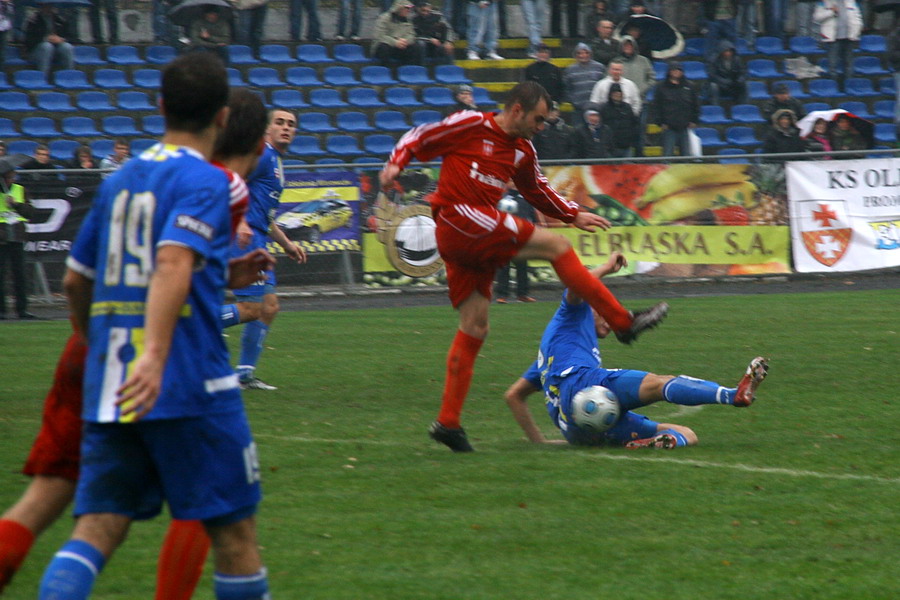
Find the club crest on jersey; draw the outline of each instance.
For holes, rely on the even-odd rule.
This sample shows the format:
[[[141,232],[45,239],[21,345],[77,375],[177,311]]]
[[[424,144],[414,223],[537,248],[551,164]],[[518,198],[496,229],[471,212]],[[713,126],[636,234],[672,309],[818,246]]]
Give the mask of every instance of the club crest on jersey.
[[[494,142],[490,140],[483,140],[483,144],[482,153],[485,156],[492,156],[494,151]]]
[[[804,246],[809,253],[815,260],[824,265],[830,267],[837,263],[845,254],[849,247],[853,231],[849,224],[846,208],[843,201],[835,200],[809,200],[800,203],[801,227],[801,233]]]

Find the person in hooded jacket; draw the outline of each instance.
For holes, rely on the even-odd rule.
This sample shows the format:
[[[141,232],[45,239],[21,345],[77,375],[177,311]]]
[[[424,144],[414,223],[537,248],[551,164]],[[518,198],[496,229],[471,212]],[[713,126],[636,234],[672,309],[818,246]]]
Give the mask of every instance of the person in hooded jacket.
[[[676,143],[682,156],[690,156],[689,130],[695,127],[699,119],[700,105],[699,96],[693,85],[685,77],[681,62],[673,61],[669,63],[665,79],[657,85],[652,109],[657,123],[662,129],[663,156],[672,156]]]
[[[609,127],[603,123],[599,112],[594,106],[584,111],[584,123],[575,129],[575,142],[576,158],[606,158],[610,156],[612,147],[612,133]]]
[[[772,116],[772,126],[765,138],[763,144],[763,152],[767,154],[807,152],[808,148],[808,142],[800,136],[800,131],[796,125],[796,116],[794,112],[788,109],[780,109]]]
[[[371,50],[372,54],[382,65],[391,67],[394,62],[419,65],[423,63],[421,47],[416,43],[416,32],[411,19],[412,3],[408,0],[394,0],[390,10],[383,13],[376,19],[373,32]]]
[[[734,44],[727,40],[721,40],[719,51],[715,59],[708,67],[709,77],[708,81],[709,103],[720,106],[721,100],[724,96],[737,104],[747,103],[746,69],[742,60],[737,56]]]
[[[566,123],[560,116],[560,109],[557,102],[553,102],[543,129],[535,134],[532,141],[540,161],[559,159],[569,159],[575,157],[575,148],[574,129]]]
[[[600,110],[601,119],[604,124],[609,127],[612,134],[612,142],[609,156],[626,158],[634,156],[640,135],[640,120],[629,103],[625,102],[621,85],[617,83],[612,83],[609,89],[608,101],[604,104]]]
[[[573,53],[576,62],[564,68],[563,76],[566,98],[575,107],[576,113],[584,110],[590,99],[595,84],[606,76],[606,67],[592,58],[591,48],[586,43],[578,43]]]
[[[621,40],[621,54],[618,58],[622,63],[624,70],[623,77],[635,83],[639,90],[642,101],[642,107],[639,113],[640,121],[639,137],[635,148],[636,156],[644,156],[645,135],[647,120],[647,106],[646,97],[650,90],[656,83],[656,74],[651,60],[644,55],[636,38],[626,34]]]

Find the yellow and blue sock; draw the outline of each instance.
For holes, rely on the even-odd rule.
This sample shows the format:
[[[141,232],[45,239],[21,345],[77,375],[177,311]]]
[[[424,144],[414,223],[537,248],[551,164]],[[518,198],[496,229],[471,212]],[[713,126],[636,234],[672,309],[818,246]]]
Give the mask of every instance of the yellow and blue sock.
[[[227,304],[220,307],[221,315],[221,319],[223,324],[223,328],[226,328],[240,324],[240,315],[237,304]]]
[[[105,564],[105,559],[101,552],[93,546],[81,540],[68,540],[54,556],[46,570],[40,584],[39,600],[49,600],[63,597],[69,600],[83,600],[89,597],[95,579]]]
[[[258,319],[247,323],[244,328],[241,338],[241,348],[238,366],[237,365],[236,371],[242,381],[251,378],[263,349],[263,345],[270,328]]]
[[[663,388],[663,396],[666,401],[675,404],[690,406],[709,404],[732,404],[737,388],[725,388],[717,383],[681,375],[667,382]]]
[[[268,600],[272,597],[269,595],[266,568],[262,568],[259,572],[252,575],[237,576],[225,575],[218,573],[214,573],[214,592],[217,600]]]

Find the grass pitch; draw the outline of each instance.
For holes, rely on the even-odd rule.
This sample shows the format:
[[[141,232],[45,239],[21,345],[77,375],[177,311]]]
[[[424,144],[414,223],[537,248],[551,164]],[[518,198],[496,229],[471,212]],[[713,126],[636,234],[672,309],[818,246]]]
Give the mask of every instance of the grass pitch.
[[[733,386],[753,355],[770,356],[771,372],[752,408],[652,406],[645,411],[651,418],[689,425],[700,435],[700,446],[666,452],[528,445],[501,398],[505,388],[527,368],[555,302],[492,307],[492,332],[481,353],[463,419],[477,453],[457,456],[426,438],[426,428],[438,410],[445,356],[456,321],[450,307],[281,313],[269,337],[258,374],[280,390],[244,394],[263,464],[264,499],[259,516],[260,538],[274,599],[687,599],[893,599],[900,589],[900,524],[898,518],[900,422],[895,379],[900,363],[900,290],[674,299],[668,322],[628,348],[610,340],[602,344],[605,365],[708,378]],[[38,428],[42,401],[69,327],[65,322],[0,325],[0,359],[7,369],[0,380],[0,506],[14,502],[28,481],[17,473]],[[93,597],[114,599],[152,598],[157,551],[167,522],[165,518],[133,526],[131,536],[99,577]],[[72,527],[64,518],[40,539],[4,598],[32,599],[45,564]],[[537,396],[531,408],[546,434],[557,437]],[[194,598],[212,599],[209,564]],[[229,342],[235,349],[239,331],[233,328]]]

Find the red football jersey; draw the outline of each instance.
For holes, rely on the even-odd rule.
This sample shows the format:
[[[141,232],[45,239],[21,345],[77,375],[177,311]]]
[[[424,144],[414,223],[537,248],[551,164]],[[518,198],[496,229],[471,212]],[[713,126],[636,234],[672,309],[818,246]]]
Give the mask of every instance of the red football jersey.
[[[247,210],[249,203],[249,191],[243,178],[239,175],[223,165],[215,161],[211,161],[213,165],[219,168],[225,173],[229,180],[229,191],[230,195],[229,202],[231,217],[231,234],[233,238],[237,227]]]
[[[578,205],[563,198],[551,186],[540,170],[533,145],[528,139],[510,137],[497,125],[493,114],[473,111],[460,111],[449,116],[441,122],[419,126],[409,131],[400,139],[388,161],[403,168],[414,158],[424,162],[443,157],[438,187],[430,200],[434,205],[456,205],[487,206],[493,209],[505,194],[507,181],[513,180],[518,190],[527,201],[546,215],[568,222],[573,221],[579,209]]]

